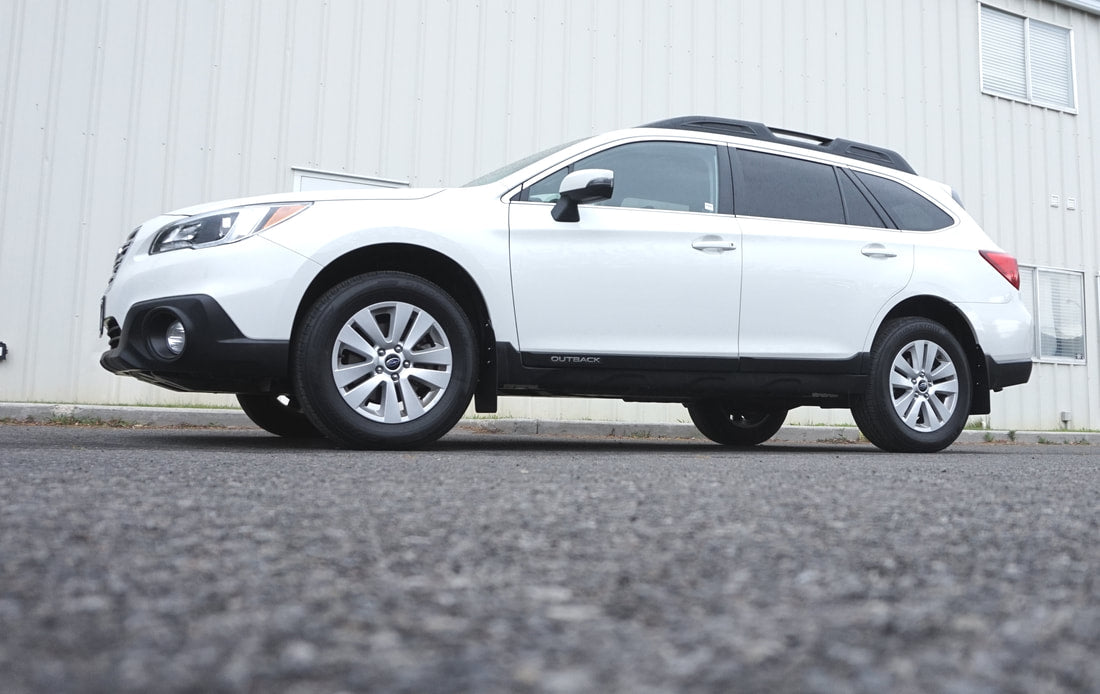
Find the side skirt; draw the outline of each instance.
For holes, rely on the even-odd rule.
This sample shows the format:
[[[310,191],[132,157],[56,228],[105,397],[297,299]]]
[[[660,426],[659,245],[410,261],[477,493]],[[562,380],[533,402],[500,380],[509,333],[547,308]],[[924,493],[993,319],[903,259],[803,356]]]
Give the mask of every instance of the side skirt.
[[[865,353],[843,360],[774,360],[698,357],[647,357],[616,355],[559,354],[519,352],[510,343],[498,342],[496,351],[499,394],[506,395],[606,397],[635,401],[662,402],[686,402],[708,398],[735,398],[744,402],[791,407],[802,405],[826,407],[848,407],[851,395],[862,391],[866,383]]]

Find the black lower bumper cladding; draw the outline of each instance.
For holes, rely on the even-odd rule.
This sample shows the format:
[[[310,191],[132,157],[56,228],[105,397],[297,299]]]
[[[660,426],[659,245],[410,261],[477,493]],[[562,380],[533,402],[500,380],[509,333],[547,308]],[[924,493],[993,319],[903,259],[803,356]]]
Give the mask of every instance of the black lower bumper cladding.
[[[989,385],[992,390],[997,391],[1009,386],[1024,384],[1029,380],[1033,366],[1031,361],[1000,363],[991,358],[987,357],[987,361],[989,373]]]
[[[258,340],[245,337],[217,301],[207,295],[184,295],[134,304],[124,320],[117,345],[102,354],[100,363],[106,370],[174,390],[202,392],[266,392],[285,389],[288,371],[289,342],[284,340]],[[187,342],[182,354],[172,355],[162,347],[164,327],[176,320],[180,321],[186,330]]]

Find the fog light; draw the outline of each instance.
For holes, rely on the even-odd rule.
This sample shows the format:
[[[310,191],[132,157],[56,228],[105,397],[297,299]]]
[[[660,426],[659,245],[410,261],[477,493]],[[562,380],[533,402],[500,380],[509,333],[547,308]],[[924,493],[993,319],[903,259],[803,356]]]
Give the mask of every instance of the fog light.
[[[183,352],[186,344],[186,331],[183,325],[180,321],[176,320],[168,326],[165,335],[167,349],[174,355],[178,355]]]

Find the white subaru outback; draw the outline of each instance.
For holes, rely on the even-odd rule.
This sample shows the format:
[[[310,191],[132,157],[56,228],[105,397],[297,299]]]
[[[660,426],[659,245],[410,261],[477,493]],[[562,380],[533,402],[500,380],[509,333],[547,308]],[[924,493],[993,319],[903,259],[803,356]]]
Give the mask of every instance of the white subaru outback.
[[[771,129],[757,122],[684,116],[585,139],[524,159],[460,188],[283,194],[196,206],[158,217],[138,226],[118,252],[102,305],[102,324],[110,343],[100,362],[106,369],[175,390],[235,393],[248,416],[271,433],[287,436],[326,436],[342,446],[362,448],[405,448],[429,443],[453,428],[473,397],[478,412],[495,412],[499,395],[586,396],[684,404],[701,433],[722,444],[747,447],[770,439],[795,405],[849,408],[867,439],[887,451],[938,451],[955,441],[970,414],[989,413],[991,392],[1029,380],[1032,320],[1020,301],[1017,263],[980,229],[947,186],[919,177],[898,153],[870,145]]]

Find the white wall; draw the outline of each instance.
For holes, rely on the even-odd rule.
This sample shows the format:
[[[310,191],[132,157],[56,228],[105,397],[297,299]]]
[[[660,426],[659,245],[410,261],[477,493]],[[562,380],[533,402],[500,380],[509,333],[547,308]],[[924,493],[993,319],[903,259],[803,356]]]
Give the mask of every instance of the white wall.
[[[873,142],[902,151],[920,173],[953,184],[992,237],[1026,263],[1085,271],[1089,354],[1087,366],[1038,364],[1031,384],[995,396],[994,426],[1056,426],[1059,411],[1073,411],[1074,426],[1100,428],[1100,363],[1096,278],[1100,265],[1096,209],[1100,187],[1100,73],[1100,17],[1043,0],[996,0],[995,6],[1074,29],[1079,105],[1078,116],[982,95],[979,90],[978,3],[967,0],[661,0],[420,0],[156,0],[1,0],[0,5],[0,339],[8,343],[11,357],[0,365],[0,399],[131,403],[228,402],[224,397],[181,396],[100,370],[97,305],[116,247],[134,224],[161,211],[201,201],[291,189],[293,165],[427,185],[458,184],[507,161],[564,140],[673,115],[700,113],[766,121],[786,128]],[[683,419],[682,408],[604,403],[519,402],[513,411],[544,416],[644,419]],[[1079,210],[1049,207],[1051,192],[1079,198]],[[833,421],[830,413],[800,413],[799,421]]]

